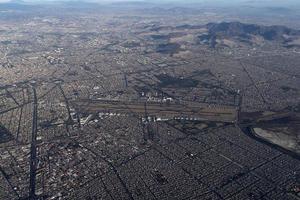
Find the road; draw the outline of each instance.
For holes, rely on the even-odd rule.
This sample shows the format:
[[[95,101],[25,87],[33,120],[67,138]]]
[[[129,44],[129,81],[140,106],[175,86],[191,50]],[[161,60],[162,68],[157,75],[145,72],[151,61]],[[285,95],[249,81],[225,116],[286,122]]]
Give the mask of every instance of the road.
[[[36,184],[36,177],[37,159],[37,155],[36,157],[37,151],[36,145],[37,135],[37,117],[38,101],[36,91],[37,90],[33,87],[34,102],[33,103],[33,112],[32,131],[31,139],[30,158],[30,174],[29,199],[31,200],[35,200],[36,198],[35,190]]]

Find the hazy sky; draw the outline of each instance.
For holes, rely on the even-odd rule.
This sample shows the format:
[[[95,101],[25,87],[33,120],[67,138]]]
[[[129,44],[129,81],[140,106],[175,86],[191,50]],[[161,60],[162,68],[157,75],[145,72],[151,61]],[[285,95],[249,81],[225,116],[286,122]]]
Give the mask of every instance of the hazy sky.
[[[252,4],[261,5],[280,6],[298,4],[300,3],[300,0],[24,0],[22,1],[29,2],[40,2],[38,3],[53,1],[77,1],[96,2],[107,2],[130,1],[134,1],[157,2],[161,3],[166,2],[179,2],[184,4],[185,3],[200,3],[211,4],[215,3],[220,4],[237,4],[241,3]],[[7,2],[11,1],[12,0],[0,0],[0,3]],[[14,0],[12,1],[17,1],[18,0]]]
[[[193,0],[191,1],[198,2],[210,2],[214,1],[223,2],[270,2],[274,3],[274,2],[278,3],[279,2],[283,3],[289,1],[293,1],[297,2],[299,0]],[[80,0],[83,1],[100,2],[106,1],[110,2],[115,1],[143,1],[150,2],[154,0]],[[26,1],[79,1],[77,0],[23,0]],[[160,0],[163,1],[178,1],[185,2],[190,0]],[[3,1],[10,1],[8,0],[0,0]]]

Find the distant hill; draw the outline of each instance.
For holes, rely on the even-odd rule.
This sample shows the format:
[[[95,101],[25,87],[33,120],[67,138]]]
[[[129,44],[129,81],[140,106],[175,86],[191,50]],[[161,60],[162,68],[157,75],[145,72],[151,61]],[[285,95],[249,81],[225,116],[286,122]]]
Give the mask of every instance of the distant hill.
[[[243,37],[247,37],[247,35],[253,35],[262,36],[264,39],[269,40],[284,40],[284,35],[288,35],[292,36],[296,35],[300,35],[300,31],[295,30],[288,28],[284,26],[264,26],[252,24],[245,24],[238,22],[225,22],[221,23],[210,23],[205,26],[208,28],[210,34],[216,35],[220,35],[232,37],[238,36]]]
[[[286,47],[299,46],[300,44],[295,43],[295,41],[298,41],[300,37],[300,31],[296,30],[283,26],[265,26],[253,24],[246,24],[238,22],[224,22],[220,23],[210,23],[204,26],[208,30],[207,34],[204,34],[198,37],[200,40],[209,44],[214,48],[217,44],[217,40],[224,39],[233,39],[237,41],[246,43],[253,44],[254,38],[259,37],[267,41],[271,41],[280,43]]]
[[[0,4],[0,10],[28,10],[34,8],[34,6],[32,5],[30,5],[21,0],[12,0],[12,1],[1,3]]]

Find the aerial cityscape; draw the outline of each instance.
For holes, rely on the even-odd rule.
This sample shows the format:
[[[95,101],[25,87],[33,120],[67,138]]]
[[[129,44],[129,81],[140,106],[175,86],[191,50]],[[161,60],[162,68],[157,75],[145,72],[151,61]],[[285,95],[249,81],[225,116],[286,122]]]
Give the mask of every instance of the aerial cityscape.
[[[240,0],[227,4],[220,0],[206,1],[122,1],[70,1],[31,1],[0,1],[0,200],[150,200],[300,200],[300,2],[289,0],[285,3],[274,0],[262,2]]]

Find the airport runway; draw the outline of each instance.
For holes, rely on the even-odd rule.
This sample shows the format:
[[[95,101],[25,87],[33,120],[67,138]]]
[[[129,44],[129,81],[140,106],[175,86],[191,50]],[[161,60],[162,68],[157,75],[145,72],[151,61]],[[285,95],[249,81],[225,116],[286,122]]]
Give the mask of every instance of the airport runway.
[[[190,120],[209,121],[221,122],[232,123],[236,122],[237,118],[237,111],[236,107],[230,106],[224,106],[204,104],[176,104],[172,103],[168,104],[166,103],[146,102],[132,102],[118,101],[96,100],[77,100],[70,103],[77,111],[85,113],[101,113],[99,112],[108,113],[131,114],[142,117],[148,116],[160,118],[185,118]]]

